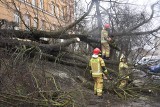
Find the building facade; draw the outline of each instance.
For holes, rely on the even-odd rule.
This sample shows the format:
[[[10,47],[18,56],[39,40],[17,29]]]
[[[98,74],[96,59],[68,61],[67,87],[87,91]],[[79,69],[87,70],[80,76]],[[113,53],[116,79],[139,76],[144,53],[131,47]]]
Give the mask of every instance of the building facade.
[[[14,28],[9,25],[13,25],[15,30],[25,30],[34,29],[38,30],[51,31],[59,28],[60,27],[66,26],[72,22],[73,22],[74,16],[74,0],[1,0],[0,3],[0,13],[1,29],[12,29]],[[14,25],[15,23],[15,27]]]

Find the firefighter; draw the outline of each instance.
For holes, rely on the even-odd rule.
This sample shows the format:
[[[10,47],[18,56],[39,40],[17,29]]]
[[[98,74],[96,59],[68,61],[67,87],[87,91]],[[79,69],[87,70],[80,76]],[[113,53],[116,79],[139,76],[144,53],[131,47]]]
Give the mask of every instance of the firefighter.
[[[128,70],[128,66],[127,61],[124,55],[122,54],[120,58],[119,69],[119,76],[123,79],[121,80],[120,81],[119,88],[124,88],[126,85],[129,79],[128,73],[129,75],[127,68]]]
[[[102,96],[103,84],[103,76],[106,75],[107,75],[107,70],[105,66],[104,60],[100,57],[99,56],[100,52],[101,52],[99,48],[95,48],[93,51],[93,54],[91,59],[90,60],[89,65],[91,70],[90,74],[91,73],[94,80],[94,94],[101,97]]]
[[[110,55],[110,47],[108,42],[112,40],[111,39],[109,36],[109,31],[110,25],[109,24],[105,24],[101,32],[101,47],[102,53],[102,57],[106,59],[109,59]]]

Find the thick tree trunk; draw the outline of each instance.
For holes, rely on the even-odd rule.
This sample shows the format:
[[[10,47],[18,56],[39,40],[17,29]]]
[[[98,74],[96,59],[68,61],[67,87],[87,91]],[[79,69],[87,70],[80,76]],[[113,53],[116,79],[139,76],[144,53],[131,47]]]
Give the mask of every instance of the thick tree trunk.
[[[45,44],[41,44],[36,42],[30,41],[23,41],[26,39],[15,39],[1,38],[0,47],[5,48],[9,48],[13,49],[18,46],[18,47],[23,45],[27,47],[28,48],[32,47],[36,49],[37,50],[41,50],[39,51],[33,52],[33,55],[39,54],[42,55],[42,58],[45,58],[51,61],[57,61],[62,64],[70,65],[80,67],[86,68],[88,66],[90,58],[86,58],[86,57],[82,55],[81,57],[79,54],[79,56],[71,52],[68,51],[70,50],[66,50],[66,47],[72,43],[78,42],[79,41],[78,38],[76,38],[70,39],[64,42],[55,44],[53,45]],[[111,67],[117,68],[114,66],[118,66],[119,62],[107,60],[105,60],[106,66],[113,68]]]
[[[5,45],[11,46],[12,47],[24,45],[28,47],[38,47],[43,51],[41,52],[45,52],[49,53],[53,51],[59,51],[64,49],[71,44],[79,41],[79,38],[74,38],[61,43],[53,44],[55,45],[45,44],[41,44],[36,42],[25,40],[27,39],[12,39],[4,38],[6,39],[1,39],[0,41],[1,41],[0,45],[1,47],[5,47]]]

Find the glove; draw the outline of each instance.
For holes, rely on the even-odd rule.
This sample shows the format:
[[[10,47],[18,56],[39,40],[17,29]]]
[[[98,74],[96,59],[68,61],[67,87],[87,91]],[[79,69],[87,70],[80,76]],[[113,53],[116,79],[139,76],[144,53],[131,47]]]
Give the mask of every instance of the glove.
[[[126,76],[126,79],[129,79],[129,76]]]
[[[107,76],[108,73],[107,68],[105,71],[104,69],[104,72]]]

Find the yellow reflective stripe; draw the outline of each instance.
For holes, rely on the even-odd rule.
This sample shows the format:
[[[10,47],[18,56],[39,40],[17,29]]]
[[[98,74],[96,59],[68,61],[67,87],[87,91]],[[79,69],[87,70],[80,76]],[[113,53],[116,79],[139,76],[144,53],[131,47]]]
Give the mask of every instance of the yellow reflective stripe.
[[[92,73],[92,75],[98,76],[102,75],[102,73]]]
[[[102,73],[92,73],[92,77],[102,77]]]
[[[97,92],[100,93],[102,92],[102,89],[97,89]]]
[[[101,43],[107,43],[107,41],[105,40],[101,40]]]

